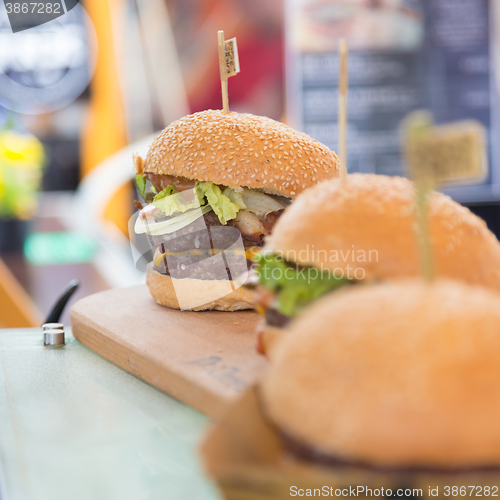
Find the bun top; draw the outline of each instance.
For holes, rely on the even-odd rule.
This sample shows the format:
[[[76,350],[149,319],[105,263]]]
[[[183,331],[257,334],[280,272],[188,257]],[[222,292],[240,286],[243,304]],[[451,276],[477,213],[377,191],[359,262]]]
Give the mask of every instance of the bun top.
[[[320,453],[350,462],[385,467],[431,467],[448,468],[500,466],[500,390],[500,296],[483,288],[441,279],[431,286],[416,280],[397,284],[361,285],[328,296],[320,300],[292,324],[290,331],[271,353],[271,367],[261,387],[265,414],[288,436]]]
[[[320,181],[340,175],[339,161],[336,154],[304,133],[300,133],[281,123],[265,117],[233,112],[226,114],[219,110],[208,110],[187,116],[169,125],[152,144],[144,163],[143,172],[173,175],[229,186],[242,186],[270,193],[292,197]]]
[[[299,196],[278,221],[268,242],[267,249],[281,255],[287,260],[304,265],[313,265],[323,269],[350,271],[357,269],[356,278],[376,279],[387,279],[420,275],[420,264],[417,241],[415,211],[415,193],[413,183],[404,178],[362,174],[352,174],[343,184],[340,180],[328,180],[308,190]],[[429,228],[435,269],[439,276],[457,279],[473,284],[480,284],[500,290],[500,244],[483,221],[468,210],[441,193],[433,192],[428,203]]]

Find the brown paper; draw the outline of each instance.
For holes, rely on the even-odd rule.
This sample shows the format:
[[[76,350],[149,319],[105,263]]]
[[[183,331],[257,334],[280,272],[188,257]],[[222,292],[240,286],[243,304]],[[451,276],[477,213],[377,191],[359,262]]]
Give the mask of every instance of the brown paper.
[[[394,498],[398,489],[411,489],[413,498],[446,499],[462,497],[491,496],[494,491],[500,497],[500,473],[491,471],[454,474],[434,473],[390,473],[355,467],[329,467],[298,460],[289,456],[283,447],[279,437],[271,425],[266,422],[259,408],[257,390],[255,386],[247,392],[209,432],[202,443],[201,452],[206,470],[216,481],[225,498],[229,500],[278,500],[303,497],[316,497],[327,498],[352,497],[364,499],[382,497],[381,488],[391,488]],[[371,488],[372,493],[351,494],[359,487]],[[490,495],[486,495],[485,485],[490,488]]]

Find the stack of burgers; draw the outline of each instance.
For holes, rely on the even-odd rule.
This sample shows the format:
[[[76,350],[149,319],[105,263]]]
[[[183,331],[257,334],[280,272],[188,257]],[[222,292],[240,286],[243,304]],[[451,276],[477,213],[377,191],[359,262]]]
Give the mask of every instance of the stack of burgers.
[[[153,297],[160,305],[193,310],[218,309],[227,311],[254,307],[262,314],[258,349],[269,358],[269,369],[260,382],[210,434],[203,449],[208,468],[216,476],[227,498],[288,498],[292,496],[341,496],[355,488],[357,497],[390,496],[443,497],[456,496],[498,496],[500,459],[500,433],[496,430],[500,409],[500,243],[479,218],[447,197],[434,191],[427,198],[427,218],[435,281],[422,281],[415,218],[415,188],[407,179],[355,174],[341,180],[337,156],[323,145],[272,120],[250,115],[209,111],[188,116],[171,125],[154,142],[145,160],[134,158],[141,197],[135,232],[147,234],[156,252],[146,279]]]
[[[206,439],[203,450],[208,471],[215,475],[227,498],[288,498],[292,496],[422,497],[479,496],[498,495],[500,462],[500,445],[495,424],[500,416],[500,366],[497,360],[500,346],[500,244],[481,219],[440,193],[431,193],[428,199],[428,223],[436,280],[427,283],[421,279],[415,218],[415,189],[408,179],[354,174],[344,181],[331,179],[305,191],[284,213],[257,259],[255,281],[257,307],[263,314],[260,348],[270,358],[269,370],[250,394],[234,407]]]

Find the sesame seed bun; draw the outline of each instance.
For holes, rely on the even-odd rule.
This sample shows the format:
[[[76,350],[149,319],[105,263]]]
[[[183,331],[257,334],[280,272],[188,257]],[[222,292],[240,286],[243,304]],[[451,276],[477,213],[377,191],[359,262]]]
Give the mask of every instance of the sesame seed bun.
[[[441,279],[431,285],[415,281],[354,287],[335,296],[324,297],[293,323],[290,332],[271,352],[271,367],[260,387],[265,414],[285,435],[318,454],[351,463],[387,467],[459,468],[500,466],[500,364],[497,359],[500,348],[500,295],[483,288]]]
[[[337,156],[325,146],[305,134],[296,131],[281,123],[265,117],[233,112],[226,114],[219,110],[209,110],[187,116],[173,123],[164,130],[151,146],[142,168],[145,173],[172,175],[203,181],[210,181],[220,185],[253,188],[267,193],[291,197],[322,180],[340,176],[340,168]]]
[[[415,214],[415,194],[413,185],[408,179],[378,175],[353,174],[343,183],[339,180],[329,180],[311,188],[297,198],[278,221],[268,242],[267,249],[301,265],[312,265],[322,269],[341,269],[347,273],[347,266],[360,270],[355,278],[376,279],[388,279],[420,275],[420,264],[417,241]],[[428,217],[435,270],[438,276],[461,280],[471,284],[479,284],[500,290],[500,244],[483,221],[468,210],[441,193],[434,192],[430,197],[428,208]]]
[[[198,311],[209,310],[231,311],[253,309],[253,293],[249,290],[228,280],[176,279],[155,271],[149,264],[146,279],[146,283],[153,298],[158,304],[175,309]],[[179,302],[178,293],[182,293],[182,298]],[[233,288],[232,292],[228,293],[228,287]]]

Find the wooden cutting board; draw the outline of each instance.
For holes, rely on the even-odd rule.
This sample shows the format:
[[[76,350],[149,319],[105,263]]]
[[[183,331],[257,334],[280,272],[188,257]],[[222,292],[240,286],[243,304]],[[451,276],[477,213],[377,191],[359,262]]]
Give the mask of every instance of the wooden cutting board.
[[[256,326],[260,318],[255,311],[227,312],[199,312],[179,311],[157,305],[152,299],[146,285],[110,290],[87,297],[77,302],[71,309],[72,331],[77,340],[104,357],[147,382],[209,416],[215,416],[259,377],[266,368],[267,360],[256,352]]]

